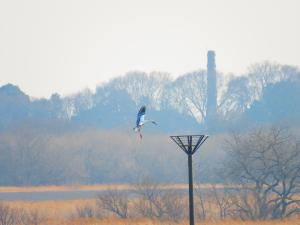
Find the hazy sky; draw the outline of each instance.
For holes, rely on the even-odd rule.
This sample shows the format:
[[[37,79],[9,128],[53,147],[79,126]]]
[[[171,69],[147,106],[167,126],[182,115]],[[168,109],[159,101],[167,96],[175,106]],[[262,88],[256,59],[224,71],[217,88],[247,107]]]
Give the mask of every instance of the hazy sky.
[[[43,96],[48,97],[52,92],[57,92],[63,95],[78,91],[86,87],[94,88],[98,84],[111,78],[133,70],[140,70],[148,72],[155,70],[170,72],[175,77],[186,72],[206,67],[206,56],[207,50],[212,49],[216,51],[217,70],[227,73],[232,72],[237,74],[246,72],[248,65],[265,60],[276,61],[280,63],[300,66],[300,0],[179,0],[40,0],[0,0],[0,85],[10,82],[17,85],[29,95],[39,97]]]

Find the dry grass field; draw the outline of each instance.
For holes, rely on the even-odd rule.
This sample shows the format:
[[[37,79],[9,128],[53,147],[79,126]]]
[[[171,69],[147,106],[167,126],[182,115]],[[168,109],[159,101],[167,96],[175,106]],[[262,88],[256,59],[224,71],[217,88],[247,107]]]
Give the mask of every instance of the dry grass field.
[[[177,223],[169,221],[162,221],[146,219],[119,219],[114,217],[97,219],[98,218],[77,218],[76,211],[77,207],[85,205],[95,206],[95,200],[73,200],[71,201],[54,201],[32,202],[7,202],[8,205],[13,208],[21,208],[33,212],[38,212],[42,222],[38,223],[40,225],[189,225],[189,221],[184,221]],[[227,220],[212,220],[200,221],[197,218],[196,223],[198,225],[300,225],[300,220],[298,219],[279,221],[281,220],[273,221],[249,221]]]
[[[26,209],[27,211],[34,212],[38,212],[41,217],[53,219],[54,218],[59,220],[69,218],[73,216],[75,217],[77,207],[83,206],[88,204],[92,206],[93,208],[95,205],[95,200],[72,200],[70,201],[46,201],[34,202],[20,201],[6,202],[10,207],[18,209]]]
[[[158,221],[144,220],[140,220],[126,219],[128,220],[112,219],[96,220],[90,219],[92,220],[83,220],[61,221],[55,221],[47,223],[47,225],[189,225],[189,222],[187,221],[180,223],[164,222]],[[195,224],[200,225],[300,225],[300,221],[298,220],[282,221],[258,221],[254,222],[246,221],[237,221],[229,220],[227,221],[204,221],[198,222]]]
[[[79,210],[86,206],[97,212],[97,206],[96,199],[88,199],[84,200],[70,200],[48,201],[17,201],[1,202],[12,209],[21,210],[31,216],[35,222],[19,223],[23,225],[189,225],[189,222],[185,219],[182,221],[177,223],[170,220],[153,220],[145,218],[141,219],[137,219],[140,217],[130,217],[126,219],[120,219],[110,214],[104,215],[93,214],[92,218],[82,218],[79,214]],[[13,187],[6,187],[0,188],[0,192],[27,192],[60,191],[85,190],[85,191],[92,190],[107,190],[111,189],[126,190],[131,190],[133,186],[125,185],[96,185],[94,186],[70,186],[32,187],[23,188]],[[210,216],[207,220],[201,222],[199,218],[196,218],[197,225],[300,225],[300,219],[266,221],[244,221],[227,219],[229,220],[211,219],[213,218],[218,218],[214,216]],[[211,215],[217,215],[217,207],[212,201],[208,206]],[[184,185],[177,185],[167,186],[167,185],[163,188],[172,188],[181,189],[188,188]],[[207,188],[204,184],[202,188]],[[187,209],[187,204],[185,208]]]

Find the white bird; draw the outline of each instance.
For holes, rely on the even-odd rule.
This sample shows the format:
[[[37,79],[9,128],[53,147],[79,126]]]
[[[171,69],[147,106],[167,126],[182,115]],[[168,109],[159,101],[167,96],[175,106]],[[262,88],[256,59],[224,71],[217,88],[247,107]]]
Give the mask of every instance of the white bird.
[[[151,120],[145,120],[146,106],[142,106],[139,111],[137,115],[136,125],[137,126],[133,128],[135,132],[138,132],[141,139],[142,139],[141,129],[144,125],[148,123],[152,123],[156,125],[158,124],[155,121]]]

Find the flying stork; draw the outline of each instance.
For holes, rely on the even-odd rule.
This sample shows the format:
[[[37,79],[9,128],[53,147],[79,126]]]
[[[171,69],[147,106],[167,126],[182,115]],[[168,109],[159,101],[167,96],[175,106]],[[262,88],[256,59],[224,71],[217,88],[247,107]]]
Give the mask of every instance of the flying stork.
[[[157,125],[157,123],[155,121],[151,120],[145,120],[146,106],[142,106],[139,111],[137,115],[136,125],[137,126],[133,128],[135,132],[138,132],[141,139],[142,139],[142,137],[141,130],[144,125],[148,123],[154,123],[152,124]]]

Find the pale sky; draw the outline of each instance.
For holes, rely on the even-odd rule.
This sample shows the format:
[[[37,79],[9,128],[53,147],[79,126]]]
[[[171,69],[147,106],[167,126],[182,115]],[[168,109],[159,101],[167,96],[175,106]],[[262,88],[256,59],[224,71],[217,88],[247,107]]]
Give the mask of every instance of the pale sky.
[[[217,69],[222,72],[240,74],[246,72],[249,65],[265,60],[276,61],[280,63],[300,66],[300,0],[146,0],[0,0],[0,85],[11,83],[17,85],[29,95],[37,97],[48,97],[54,92],[64,95],[76,92],[87,87],[93,89],[96,85],[132,70],[139,70],[147,72],[156,71],[163,71],[168,72],[174,77],[187,72],[206,67],[206,55],[208,50],[215,50]]]

